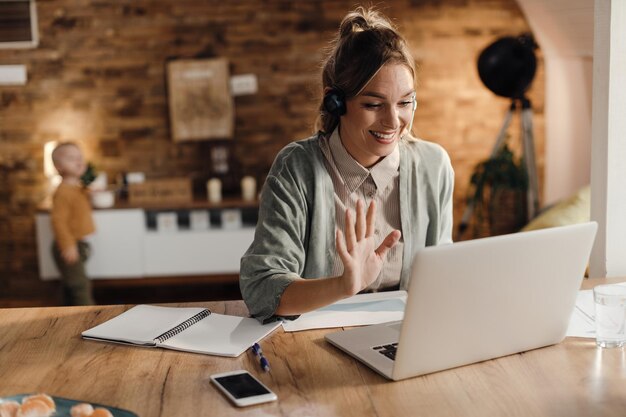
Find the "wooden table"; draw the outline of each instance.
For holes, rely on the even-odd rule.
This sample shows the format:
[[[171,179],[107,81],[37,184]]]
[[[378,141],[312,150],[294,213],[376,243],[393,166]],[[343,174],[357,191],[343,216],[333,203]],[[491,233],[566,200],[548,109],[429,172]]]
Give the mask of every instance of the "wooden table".
[[[235,415],[258,416],[505,416],[626,416],[626,349],[598,349],[592,339],[568,338],[558,345],[398,382],[389,382],[325,342],[323,337],[329,330],[284,333],[281,328],[262,342],[263,349],[272,366],[271,374],[261,372],[252,354],[246,353],[237,358],[226,358],[81,340],[82,331],[117,315],[130,306],[0,309],[0,396],[37,392],[129,409],[144,417],[171,416],[224,416]],[[280,401],[241,409],[235,408],[210,384],[209,374],[241,368],[251,371],[277,393]],[[207,306],[219,313],[242,315],[248,313],[241,301],[194,303]],[[588,280],[583,287],[587,288],[606,280]]]

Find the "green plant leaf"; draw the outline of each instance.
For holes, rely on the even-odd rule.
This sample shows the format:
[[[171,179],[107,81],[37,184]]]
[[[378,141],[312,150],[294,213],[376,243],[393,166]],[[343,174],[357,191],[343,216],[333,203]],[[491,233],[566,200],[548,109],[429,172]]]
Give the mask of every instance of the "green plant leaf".
[[[96,169],[94,165],[90,162],[87,164],[87,168],[80,178],[81,181],[85,187],[92,183],[94,181],[98,174]]]

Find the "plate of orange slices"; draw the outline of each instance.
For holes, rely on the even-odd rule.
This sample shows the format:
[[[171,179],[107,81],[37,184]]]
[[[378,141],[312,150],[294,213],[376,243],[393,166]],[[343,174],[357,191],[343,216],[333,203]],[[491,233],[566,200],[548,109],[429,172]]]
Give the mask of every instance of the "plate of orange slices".
[[[0,398],[0,417],[138,417],[136,414],[130,411],[104,405],[75,400],[47,395],[42,393],[36,394],[20,394],[12,396]]]

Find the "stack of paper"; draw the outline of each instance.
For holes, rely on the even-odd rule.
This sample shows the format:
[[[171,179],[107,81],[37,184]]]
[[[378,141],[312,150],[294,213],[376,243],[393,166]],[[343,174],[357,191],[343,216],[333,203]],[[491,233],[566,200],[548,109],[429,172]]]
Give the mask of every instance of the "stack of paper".
[[[283,323],[283,327],[286,332],[292,332],[312,329],[369,325],[402,320],[406,303],[407,291],[390,291],[377,293],[359,294],[322,308],[302,315],[296,320]]]

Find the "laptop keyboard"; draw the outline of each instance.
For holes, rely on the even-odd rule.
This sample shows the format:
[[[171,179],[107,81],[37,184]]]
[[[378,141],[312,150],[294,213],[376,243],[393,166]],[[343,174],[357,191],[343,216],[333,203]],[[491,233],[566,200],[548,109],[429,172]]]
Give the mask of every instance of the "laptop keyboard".
[[[392,360],[395,360],[398,342],[392,344],[377,346],[371,348],[375,350],[379,353],[387,357]]]

